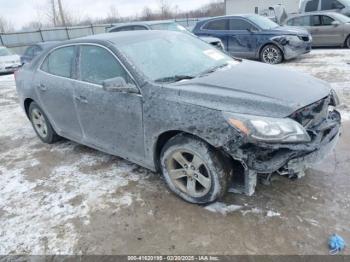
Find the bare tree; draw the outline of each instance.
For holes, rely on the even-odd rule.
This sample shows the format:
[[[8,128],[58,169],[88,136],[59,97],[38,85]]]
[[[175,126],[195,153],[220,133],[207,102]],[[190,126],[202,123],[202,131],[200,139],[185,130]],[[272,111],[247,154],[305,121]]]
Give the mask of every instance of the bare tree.
[[[14,28],[11,22],[3,17],[0,17],[0,33],[5,33],[9,32],[14,31]]]
[[[166,1],[168,0],[158,0],[158,6],[159,6],[161,19],[167,19],[172,17],[171,8],[170,4]]]
[[[61,0],[57,0],[58,2],[59,11],[61,20],[61,24],[64,26],[66,26],[66,23],[64,10],[62,5],[62,1]]]
[[[148,21],[152,20],[154,16],[153,12],[149,7],[145,6],[142,12],[142,20],[144,20]]]

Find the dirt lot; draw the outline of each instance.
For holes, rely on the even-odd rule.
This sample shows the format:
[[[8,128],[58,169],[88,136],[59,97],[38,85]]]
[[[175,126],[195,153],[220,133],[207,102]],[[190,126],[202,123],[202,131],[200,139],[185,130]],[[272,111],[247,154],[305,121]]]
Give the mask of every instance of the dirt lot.
[[[339,233],[350,243],[350,153],[350,127],[349,116],[350,96],[350,50],[316,50],[300,59],[289,62],[281,66],[305,72],[328,81],[337,89],[343,100],[344,131],[337,149],[324,163],[309,170],[305,178],[294,182],[281,177],[270,186],[259,186],[253,198],[229,193],[218,212],[212,212],[204,207],[187,204],[169,192],[160,176],[119,158],[108,155],[68,141],[63,141],[53,145],[45,145],[38,140],[17,102],[13,76],[0,76],[0,254],[188,254],[328,254],[327,239],[331,233]],[[241,206],[240,210],[229,212],[231,205]],[[350,254],[349,248],[344,254]]]

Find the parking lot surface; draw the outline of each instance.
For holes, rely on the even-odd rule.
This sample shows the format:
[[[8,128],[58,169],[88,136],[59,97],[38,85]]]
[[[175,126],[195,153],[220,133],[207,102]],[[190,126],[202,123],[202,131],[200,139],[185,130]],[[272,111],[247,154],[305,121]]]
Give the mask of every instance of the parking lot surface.
[[[325,162],[308,170],[306,177],[296,181],[279,178],[269,186],[259,185],[253,198],[229,193],[222,203],[207,207],[191,205],[179,199],[168,191],[160,174],[154,173],[120,158],[108,155],[67,140],[51,145],[43,144],[37,137],[17,102],[13,75],[0,76],[0,254],[218,254],[328,254],[327,239],[330,234],[337,233],[350,243],[350,131],[350,51],[341,49],[317,49],[310,54],[278,66],[285,67],[310,74],[329,82],[338,92],[343,102],[341,109],[344,121],[343,134],[335,151]],[[350,254],[349,248],[344,254]]]

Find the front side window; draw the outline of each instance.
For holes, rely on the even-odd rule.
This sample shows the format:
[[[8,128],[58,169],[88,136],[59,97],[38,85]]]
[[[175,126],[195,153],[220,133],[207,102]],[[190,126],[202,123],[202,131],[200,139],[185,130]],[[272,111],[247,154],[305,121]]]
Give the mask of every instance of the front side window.
[[[305,8],[305,12],[310,12],[317,11],[318,9],[319,4],[319,0],[310,0],[312,1],[308,1]]]
[[[54,75],[70,78],[72,78],[73,65],[75,52],[75,47],[73,46],[69,46],[71,47],[65,47],[57,49],[48,55],[42,65],[41,70]]]
[[[322,25],[327,26],[331,26],[334,21],[334,19],[328,16],[322,16]]]
[[[83,81],[95,84],[101,85],[104,80],[111,79],[117,77],[122,77],[128,82],[130,82],[127,72],[125,70],[119,62],[109,51],[104,48],[97,46],[81,46],[80,61],[80,79]]]
[[[242,19],[236,18],[232,19],[230,19],[229,24],[229,30],[244,30],[244,31],[253,29],[254,27],[253,25],[246,21]]]
[[[111,30],[111,32],[119,32],[126,31],[130,31],[134,30],[134,27],[132,26],[126,26],[122,27]]]
[[[221,19],[219,20],[215,20],[208,23],[204,28],[204,29],[211,30],[228,30],[228,20],[226,19]]]

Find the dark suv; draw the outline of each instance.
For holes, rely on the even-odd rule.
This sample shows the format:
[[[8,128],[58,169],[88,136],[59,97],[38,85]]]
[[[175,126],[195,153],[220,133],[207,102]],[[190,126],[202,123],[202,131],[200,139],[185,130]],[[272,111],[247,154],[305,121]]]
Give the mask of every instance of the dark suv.
[[[255,59],[259,59],[265,63],[276,64],[286,60],[294,58],[311,51],[312,36],[305,29],[294,27],[280,26],[268,18],[257,15],[249,14],[250,15],[228,16],[212,18],[198,22],[192,32],[198,36],[211,36],[220,38],[224,45],[226,51],[237,57]]]

